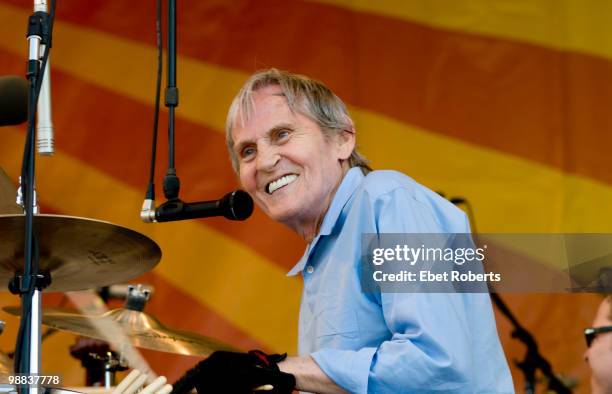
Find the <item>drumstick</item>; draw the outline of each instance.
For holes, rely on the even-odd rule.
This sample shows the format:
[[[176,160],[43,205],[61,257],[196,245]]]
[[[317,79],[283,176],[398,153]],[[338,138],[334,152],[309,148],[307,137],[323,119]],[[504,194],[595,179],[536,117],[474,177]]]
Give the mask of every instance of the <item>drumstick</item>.
[[[133,369],[115,388],[112,392],[112,394],[120,394],[142,373],[138,369]]]
[[[165,384],[158,392],[154,394],[169,394],[172,392],[173,386],[169,384]]]
[[[138,377],[129,387],[124,390],[121,394],[133,394],[137,392],[145,383],[147,378],[147,374],[143,374],[139,376]]]
[[[270,384],[266,384],[257,387],[252,390],[255,391],[268,391],[273,390],[274,386]]]
[[[157,378],[147,386],[141,390],[139,394],[152,394],[156,392],[159,389],[166,384],[167,380],[165,376],[160,376]]]

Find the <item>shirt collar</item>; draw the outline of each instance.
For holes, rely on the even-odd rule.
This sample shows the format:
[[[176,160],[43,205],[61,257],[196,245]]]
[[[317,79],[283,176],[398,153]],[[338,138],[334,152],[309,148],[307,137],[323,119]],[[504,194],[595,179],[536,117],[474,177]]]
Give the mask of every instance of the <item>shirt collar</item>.
[[[344,207],[359,185],[362,181],[364,177],[363,173],[360,167],[352,167],[345,175],[333,198],[332,202],[325,216],[318,234],[307,247],[305,253],[295,266],[288,272],[287,276],[294,276],[303,270],[314,247],[321,236],[330,235]]]

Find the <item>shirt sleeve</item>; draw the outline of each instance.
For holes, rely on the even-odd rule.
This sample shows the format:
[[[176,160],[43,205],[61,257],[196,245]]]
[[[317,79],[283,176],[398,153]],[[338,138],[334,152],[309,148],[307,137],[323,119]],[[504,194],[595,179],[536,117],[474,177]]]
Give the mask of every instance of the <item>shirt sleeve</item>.
[[[353,393],[447,393],[470,392],[470,375],[476,366],[472,365],[470,324],[466,310],[479,305],[472,305],[469,297],[462,294],[422,293],[382,293],[377,295],[391,337],[376,347],[368,347],[355,351],[332,349],[323,349],[312,354],[314,359],[330,378],[345,389]],[[377,198],[372,204],[372,210],[378,233],[414,233],[469,232],[469,225],[464,213],[432,193],[424,190],[420,196],[413,191],[399,188]],[[490,309],[490,303],[484,301],[484,305]]]

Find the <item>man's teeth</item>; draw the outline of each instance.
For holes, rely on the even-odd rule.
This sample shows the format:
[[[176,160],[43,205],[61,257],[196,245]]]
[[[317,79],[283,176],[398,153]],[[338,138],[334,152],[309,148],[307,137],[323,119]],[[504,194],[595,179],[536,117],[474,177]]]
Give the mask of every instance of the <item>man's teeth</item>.
[[[291,183],[296,180],[298,176],[293,174],[292,174],[281,177],[280,179],[279,179],[270,183],[268,186],[268,193],[271,194],[275,191],[282,187]]]

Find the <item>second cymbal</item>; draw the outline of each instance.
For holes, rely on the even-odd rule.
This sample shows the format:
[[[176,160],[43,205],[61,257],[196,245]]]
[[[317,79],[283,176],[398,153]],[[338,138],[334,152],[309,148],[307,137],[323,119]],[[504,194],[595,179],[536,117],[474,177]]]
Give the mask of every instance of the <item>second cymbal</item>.
[[[110,338],[118,338],[123,334],[133,346],[159,351],[178,354],[197,356],[207,356],[217,350],[235,350],[234,348],[221,342],[198,334],[167,328],[155,318],[143,312],[123,308],[112,310],[101,315],[83,315],[76,312],[68,313],[65,309],[43,308],[42,323],[52,328],[106,341]],[[4,307],[5,311],[14,315],[19,315],[20,311],[19,307]]]

